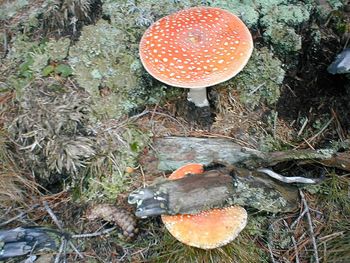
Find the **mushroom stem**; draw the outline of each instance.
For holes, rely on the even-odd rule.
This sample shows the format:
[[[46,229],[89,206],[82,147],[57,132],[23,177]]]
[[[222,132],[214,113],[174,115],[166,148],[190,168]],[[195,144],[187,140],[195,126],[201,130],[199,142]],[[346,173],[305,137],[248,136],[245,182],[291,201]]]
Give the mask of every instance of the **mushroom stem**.
[[[207,97],[207,91],[206,87],[202,88],[190,88],[187,96],[187,100],[194,103],[197,107],[202,107],[209,106],[209,103]]]

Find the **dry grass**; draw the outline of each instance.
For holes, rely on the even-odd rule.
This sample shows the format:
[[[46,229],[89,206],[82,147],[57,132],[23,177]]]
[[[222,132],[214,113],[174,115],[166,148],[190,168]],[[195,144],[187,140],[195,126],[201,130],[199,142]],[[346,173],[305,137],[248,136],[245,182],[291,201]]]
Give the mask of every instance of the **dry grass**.
[[[4,127],[5,122],[14,111],[14,109],[11,105],[13,97],[13,93],[3,93],[0,97],[0,206],[9,207],[16,202],[26,207],[29,199],[30,199],[39,192],[36,184],[26,171],[20,168],[17,161],[14,158],[14,153],[9,149],[13,146],[10,141],[7,132]]]

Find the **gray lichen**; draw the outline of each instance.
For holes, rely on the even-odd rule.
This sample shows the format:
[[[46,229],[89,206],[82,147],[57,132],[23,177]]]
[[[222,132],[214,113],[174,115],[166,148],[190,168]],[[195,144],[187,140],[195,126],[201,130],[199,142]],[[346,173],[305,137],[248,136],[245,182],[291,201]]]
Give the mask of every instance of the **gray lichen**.
[[[139,107],[146,103],[150,98],[149,94],[152,89],[149,83],[146,83],[140,63],[136,54],[130,51],[130,45],[128,45],[127,34],[121,30],[105,21],[101,20],[95,25],[87,26],[83,29],[82,34],[78,42],[70,48],[69,57],[69,62],[73,69],[75,77],[80,86],[87,90],[92,97],[95,104],[94,111],[99,115],[117,118],[126,113],[132,109]],[[154,94],[157,99],[162,95],[161,89],[156,87],[157,91]]]
[[[17,12],[28,5],[28,0],[18,0],[14,1],[6,1],[6,3],[1,4],[0,15],[0,21],[2,20],[6,20],[16,15]]]
[[[276,50],[282,53],[299,51],[302,47],[302,40],[301,36],[296,33],[294,29],[290,27],[286,27],[285,25],[281,24],[275,24],[270,26],[266,29],[266,30],[263,35],[265,40],[269,42],[274,46]]]
[[[48,53],[51,60],[56,61],[60,61],[66,58],[67,57],[70,44],[70,39],[68,38],[61,38],[57,40],[53,39],[51,39],[46,43],[46,47],[47,53]]]
[[[225,9],[231,12],[239,17],[246,23],[248,27],[254,27],[257,25],[259,18],[259,13],[257,9],[257,7],[253,2],[253,1],[246,0],[240,1],[236,0],[212,0],[211,2],[211,6]]]
[[[227,85],[238,90],[240,99],[244,103],[253,107],[261,103],[266,103],[269,105],[276,103],[280,95],[280,86],[284,79],[285,72],[282,68],[282,64],[280,60],[274,57],[272,53],[266,48],[262,48],[262,49],[254,51],[250,60],[244,70],[231,81]]]
[[[275,6],[265,7],[266,12],[260,20],[261,26],[268,27],[276,23],[281,23],[285,25],[292,26],[292,27],[297,26],[309,20],[310,14],[306,7],[303,5],[296,5],[289,4],[285,5],[281,5]]]

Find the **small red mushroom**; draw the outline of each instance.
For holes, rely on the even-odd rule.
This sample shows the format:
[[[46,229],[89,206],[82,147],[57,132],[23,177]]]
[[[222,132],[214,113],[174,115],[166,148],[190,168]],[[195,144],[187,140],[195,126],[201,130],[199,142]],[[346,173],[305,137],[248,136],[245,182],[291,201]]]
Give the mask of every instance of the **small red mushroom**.
[[[247,213],[245,209],[239,206],[232,206],[222,209],[213,209],[196,214],[166,215],[161,216],[162,220],[166,227],[173,236],[181,242],[188,245],[204,249],[213,249],[227,244],[237,237],[239,233],[243,230],[247,223]],[[203,173],[204,170],[202,164],[190,164],[182,167],[173,172],[169,177],[170,180],[176,180],[190,173],[197,174]]]
[[[188,100],[193,102],[197,107],[209,106],[207,98],[206,88],[225,81],[233,77],[242,70],[250,58],[253,48],[253,44],[252,37],[248,29],[242,21],[236,16],[229,12],[218,8],[206,7],[196,7],[180,11],[162,18],[149,27],[141,39],[139,52],[142,63],[148,72],[157,79],[169,85],[177,87],[189,88]]]

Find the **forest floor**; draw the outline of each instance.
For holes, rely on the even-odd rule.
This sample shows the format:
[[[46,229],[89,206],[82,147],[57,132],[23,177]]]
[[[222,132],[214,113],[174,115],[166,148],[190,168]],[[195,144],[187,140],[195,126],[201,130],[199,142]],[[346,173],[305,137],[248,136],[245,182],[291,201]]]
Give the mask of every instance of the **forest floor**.
[[[350,172],[344,170],[321,165],[290,162],[274,167],[278,170],[293,174],[293,169],[308,176],[319,177],[321,169],[326,177],[320,184],[300,188],[300,209],[291,213],[271,214],[248,208],[249,223],[237,239],[222,248],[207,250],[196,249],[180,243],[167,232],[159,217],[137,220],[138,231],[133,238],[125,238],[119,226],[133,222],[133,207],[127,204],[127,197],[130,191],[150,184],[160,177],[167,176],[161,171],[156,174],[147,173],[141,160],[146,149],[152,149],[152,138],[168,136],[182,136],[226,138],[245,147],[265,151],[331,148],[343,153],[350,150],[350,80],[345,74],[332,75],[327,72],[327,67],[341,50],[348,46],[350,35],[350,18],[349,5],[345,5],[317,24],[323,38],[319,47],[314,47],[313,22],[299,27],[298,32],[302,38],[302,49],[292,55],[280,55],[281,62],[292,65],[286,71],[277,102],[272,104],[260,103],[256,106],[247,105],[239,99],[240,92],[231,86],[219,85],[209,89],[210,109],[213,122],[210,128],[202,128],[189,114],[183,103],[186,99],[186,93],[181,90],[171,92],[155,103],[148,103],[121,117],[110,119],[100,119],[92,129],[86,118],[78,115],[88,108],[84,92],[76,88],[79,84],[66,66],[56,72],[57,66],[68,64],[51,63],[48,75],[37,78],[27,68],[28,58],[4,60],[11,48],[11,40],[17,34],[11,26],[28,15],[29,19],[31,12],[46,1],[33,1],[33,5],[27,5],[0,26],[4,40],[0,50],[4,62],[1,66],[0,119],[0,230],[22,226],[40,226],[49,227],[69,234],[55,240],[60,248],[55,251],[40,251],[32,261],[26,256],[8,259],[4,262],[208,262],[348,262],[350,257]],[[32,139],[34,131],[27,127],[39,127],[35,121],[45,119],[45,113],[34,116],[36,109],[52,102],[36,103],[28,120],[21,112],[25,105],[18,98],[25,92],[19,86],[31,89],[47,82],[57,83],[74,94],[79,94],[76,100],[78,106],[70,108],[77,123],[62,122],[72,130],[79,131],[78,139],[85,143],[84,139],[94,137],[93,142],[98,142],[97,146],[88,142],[63,161],[72,165],[64,170],[58,161],[47,162],[41,166],[49,158],[40,146],[44,139],[36,145],[26,143]],[[87,212],[101,201],[123,208],[119,212],[125,220],[116,224],[111,220],[90,220]],[[79,40],[79,32],[84,26],[103,17],[100,1],[90,1],[94,6],[88,19],[82,15],[74,30],[67,24],[63,25],[64,34],[70,36],[73,42]],[[116,145],[100,152],[95,149],[109,144],[108,137],[99,136],[101,130],[115,132],[118,136]],[[123,167],[125,177],[120,181],[103,181],[104,174],[115,174],[118,167]],[[258,50],[265,44],[262,31],[256,28],[251,31]],[[33,30],[30,37],[38,39],[57,35],[57,31]],[[53,155],[63,149],[48,146],[50,142],[56,140],[54,136],[48,140],[45,136],[45,149]],[[109,154],[128,144],[129,156]],[[57,168],[50,176],[37,178],[37,171],[52,169]],[[125,161],[125,166],[114,166],[113,162],[127,159],[136,156],[136,162]],[[29,28],[20,24],[15,28],[23,33]],[[16,75],[20,70],[22,75],[14,82],[9,76]],[[100,87],[99,95],[103,104],[104,89]],[[37,93],[32,92],[30,99],[34,101]],[[95,180],[90,177],[94,173],[100,176]],[[33,150],[28,156],[22,153],[27,150]],[[46,97],[52,91],[43,89]],[[9,1],[2,0],[0,7]],[[83,103],[82,110],[75,110]],[[0,253],[3,246],[0,238]],[[101,162],[109,163],[102,167]],[[55,27],[46,23],[46,27]],[[155,81],[155,86],[162,85]],[[20,130],[21,125],[27,129]]]

